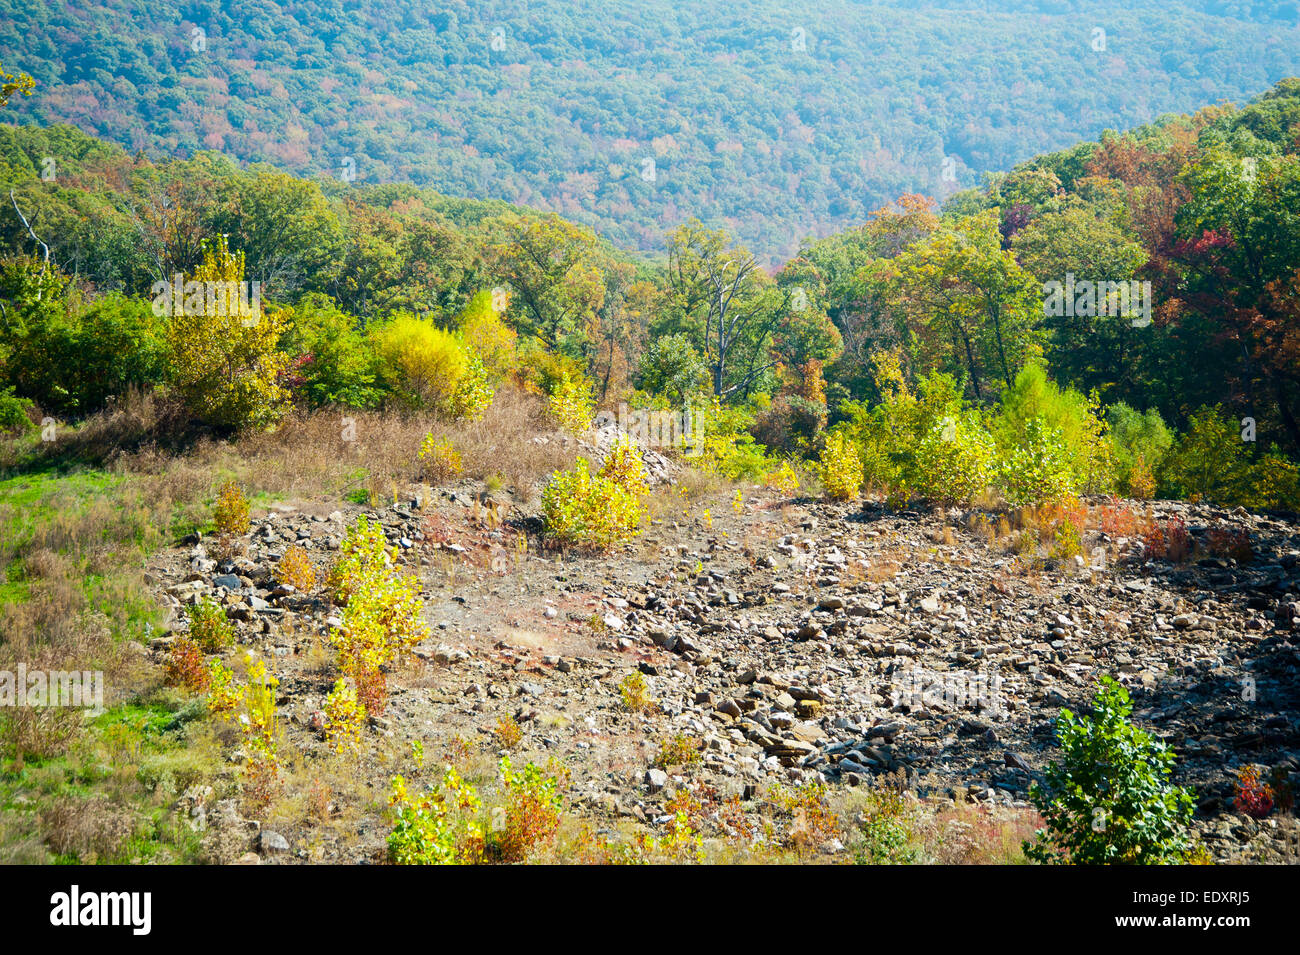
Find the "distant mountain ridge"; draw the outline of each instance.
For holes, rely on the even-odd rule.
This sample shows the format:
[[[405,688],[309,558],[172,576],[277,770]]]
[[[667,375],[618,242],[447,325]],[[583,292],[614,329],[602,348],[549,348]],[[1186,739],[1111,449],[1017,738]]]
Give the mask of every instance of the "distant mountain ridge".
[[[0,0],[0,63],[36,76],[37,94],[10,106],[17,122],[67,122],[133,149],[171,155],[215,148],[244,161],[266,161],[300,175],[326,175],[357,183],[410,182],[453,195],[503,200],[551,210],[591,226],[621,246],[658,249],[665,231],[691,215],[729,229],[769,261],[788,257],[806,236],[833,234],[904,191],[946,195],[977,183],[980,175],[1099,134],[1224,99],[1246,100],[1300,69],[1300,10],[1295,3],[1022,0],[995,4],[829,2],[798,12],[771,0],[743,5],[663,0],[454,0],[432,9],[393,0],[198,4],[173,0],[116,0],[53,6],[31,0]]]

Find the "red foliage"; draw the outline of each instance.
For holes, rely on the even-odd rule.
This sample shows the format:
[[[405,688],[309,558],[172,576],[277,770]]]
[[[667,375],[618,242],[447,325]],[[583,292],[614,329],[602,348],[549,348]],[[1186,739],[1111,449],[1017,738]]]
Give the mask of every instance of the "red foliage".
[[[1238,771],[1235,786],[1234,805],[1238,810],[1254,818],[1265,818],[1273,809],[1273,792],[1271,786],[1261,780],[1258,768],[1253,766],[1243,766]]]

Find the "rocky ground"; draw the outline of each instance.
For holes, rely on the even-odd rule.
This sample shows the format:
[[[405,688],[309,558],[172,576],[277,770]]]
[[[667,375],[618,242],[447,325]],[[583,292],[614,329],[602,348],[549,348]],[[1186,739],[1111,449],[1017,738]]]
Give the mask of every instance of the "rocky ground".
[[[391,674],[391,705],[367,730],[378,755],[355,768],[362,795],[353,796],[346,833],[325,836],[292,817],[252,824],[207,789],[190,792],[177,807],[196,824],[241,826],[251,848],[285,861],[377,861],[384,856],[383,792],[419,739],[430,759],[465,742],[495,751],[492,729],[507,716],[522,726],[521,758],[555,758],[570,769],[566,803],[596,825],[663,826],[663,800],[688,781],[749,800],[773,785],[820,777],[835,787],[859,787],[887,773],[920,796],[1026,808],[1027,786],[1053,756],[1053,720],[1062,708],[1086,705],[1096,676],[1111,673],[1131,689],[1136,721],[1174,745],[1178,782],[1196,789],[1196,828],[1216,861],[1297,862],[1300,834],[1292,814],[1254,820],[1232,808],[1234,771],[1245,764],[1296,769],[1300,750],[1300,542],[1292,520],[1162,501],[1149,507],[1155,519],[1181,518],[1198,543],[1215,527],[1249,534],[1252,559],[1194,556],[1185,564],[1143,559],[1139,542],[1089,531],[1079,558],[1057,559],[1014,551],[1016,536],[990,530],[999,515],[889,510],[877,503],[837,505],[750,487],[690,502],[661,467],[656,518],[637,542],[605,558],[556,554],[542,549],[530,510],[468,483],[419,492],[379,507],[298,500],[255,514],[245,554],[219,564],[197,540],[157,556],[149,580],[183,632],[183,605],[209,594],[221,600],[238,629],[240,646],[274,658],[286,733],[307,764],[327,758],[318,713],[334,679],[325,637],[337,611],[318,596],[293,593],[276,580],[276,562],[290,544],[303,544],[322,574],[348,525],[362,512],[378,519],[424,587],[432,634],[411,665]],[[688,772],[651,766],[658,745],[677,732],[702,743],[703,763]],[[633,714],[623,706],[619,683],[634,670],[643,674],[659,711]],[[167,632],[151,648],[160,659],[173,635]]]

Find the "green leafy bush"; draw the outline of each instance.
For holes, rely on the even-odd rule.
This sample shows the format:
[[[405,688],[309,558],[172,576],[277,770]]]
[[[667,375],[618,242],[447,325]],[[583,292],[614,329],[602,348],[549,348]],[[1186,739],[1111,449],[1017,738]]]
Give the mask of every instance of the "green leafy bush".
[[[1189,792],[1168,782],[1175,760],[1170,748],[1128,721],[1132,708],[1127,690],[1114,681],[1103,677],[1090,716],[1076,717],[1070,710],[1061,710],[1056,732],[1062,751],[1062,761],[1049,764],[1042,783],[1031,786],[1030,797],[1047,824],[1037,832],[1037,842],[1025,844],[1026,855],[1039,862],[1085,864],[1167,864],[1181,862],[1191,848],[1186,831],[1194,804]]]
[[[429,792],[415,796],[410,795],[403,777],[393,776],[389,797],[394,817],[394,825],[387,839],[390,860],[396,865],[447,865],[478,861],[484,837],[483,827],[473,816],[480,804],[476,788],[462,780],[453,768],[448,767],[441,784]]]
[[[1008,503],[1019,506],[1058,503],[1074,495],[1078,489],[1072,456],[1059,431],[1051,428],[1042,419],[1030,419],[1018,444],[1006,451],[997,466],[998,483]]]
[[[1300,507],[1300,470],[1295,463],[1281,454],[1276,448],[1272,448],[1253,462],[1248,472],[1245,487],[1236,503],[1251,509],[1276,509],[1295,510]]]
[[[0,390],[0,434],[18,434],[30,429],[33,424],[29,414],[33,406],[32,402],[26,399],[18,398],[14,393],[14,388],[12,386]]]
[[[555,542],[562,545],[606,550],[635,536],[641,520],[641,506],[637,494],[609,476],[592,472],[589,463],[580,458],[570,470],[554,472],[542,492],[542,510],[548,533]]]
[[[846,433],[838,431],[829,435],[820,458],[819,471],[823,487],[829,496],[838,500],[850,500],[860,493],[864,476],[862,464],[856,448]]]
[[[754,425],[754,407],[724,406],[714,397],[708,404],[696,403],[690,409],[693,419],[690,453],[694,454],[694,462],[703,469],[732,480],[757,479],[770,470],[772,464],[764,448],[756,442],[749,429]]]
[[[951,417],[935,423],[916,448],[913,487],[918,494],[933,501],[954,504],[968,503],[987,490],[992,480],[995,449],[992,438],[980,424],[968,417]]]
[[[338,405],[363,409],[375,408],[381,404],[388,393],[378,381],[377,360],[371,339],[360,331],[356,319],[340,310],[323,294],[313,293],[303,297],[293,308],[293,325],[280,346],[289,353],[302,356],[299,371],[302,381],[298,388],[311,407]]]
[[[227,618],[224,608],[214,600],[205,597],[199,602],[189,607],[187,615],[189,622],[191,638],[204,653],[215,653],[233,645],[235,641],[234,627]]]
[[[1245,444],[1241,441],[1240,429],[1222,408],[1202,407],[1191,415],[1187,431],[1179,438],[1161,472],[1162,481],[1170,492],[1179,497],[1195,497],[1224,502],[1236,501],[1243,489],[1249,464]]]
[[[124,394],[133,387],[156,385],[166,377],[168,356],[162,321],[155,317],[148,302],[111,293],[81,308],[59,301],[22,310],[22,329],[12,328],[9,344],[12,350],[7,365],[8,376],[22,394],[34,399],[41,407],[55,413],[77,415],[102,409],[110,397]]]
[[[1139,492],[1148,489],[1143,486],[1148,482],[1150,473],[1158,470],[1173,444],[1174,436],[1155,409],[1140,413],[1127,404],[1120,402],[1108,407],[1106,415],[1115,456],[1117,485],[1124,492],[1137,497],[1148,496]]]
[[[1043,447],[1044,435],[1053,434],[1059,446],[1051,448],[1052,466],[1063,465],[1072,491],[1083,493],[1107,493],[1114,488],[1115,462],[1114,449],[1096,396],[1086,396],[1070,388],[1060,388],[1050,380],[1041,362],[1030,362],[1019,372],[1013,384],[1004,390],[991,429],[1001,457],[1005,461],[1019,451],[1032,448],[1032,457],[1039,457],[1050,449]]]
[[[920,445],[941,421],[962,419],[970,413],[962,399],[960,387],[951,376],[944,374],[922,375],[913,389],[903,373],[901,352],[893,351],[878,353],[872,360],[873,382],[882,399],[871,408],[863,403],[847,402],[840,409],[848,418],[847,427],[855,440],[862,460],[865,483],[888,492],[892,500],[905,501],[925,479],[917,457]]]

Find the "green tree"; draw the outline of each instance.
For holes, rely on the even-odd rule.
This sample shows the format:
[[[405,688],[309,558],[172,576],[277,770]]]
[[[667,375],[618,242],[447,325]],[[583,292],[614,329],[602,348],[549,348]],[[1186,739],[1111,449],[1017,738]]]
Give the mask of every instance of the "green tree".
[[[1093,714],[1079,717],[1066,708],[1057,719],[1057,736],[1062,752],[1062,761],[1049,764],[1041,783],[1032,784],[1029,795],[1046,822],[1035,843],[1025,845],[1026,855],[1039,862],[1082,864],[1168,864],[1182,862],[1190,848],[1187,835],[1193,804],[1190,792],[1169,782],[1176,757],[1167,745],[1129,722],[1132,706],[1127,689],[1104,677],[1093,701]]]
[[[603,254],[596,237],[590,230],[566,221],[553,214],[541,217],[508,216],[501,225],[505,238],[488,250],[492,272],[513,290],[511,316],[522,334],[536,336],[551,348],[562,348],[575,356],[581,351],[589,330],[604,302],[606,291],[602,273]]]
[[[965,377],[977,402],[984,399],[999,379],[1009,386],[1034,345],[1041,301],[1041,288],[1008,251],[1002,250],[996,210],[962,219],[916,243],[890,262],[894,296],[905,312],[908,326],[918,340],[923,367],[947,371]]]

